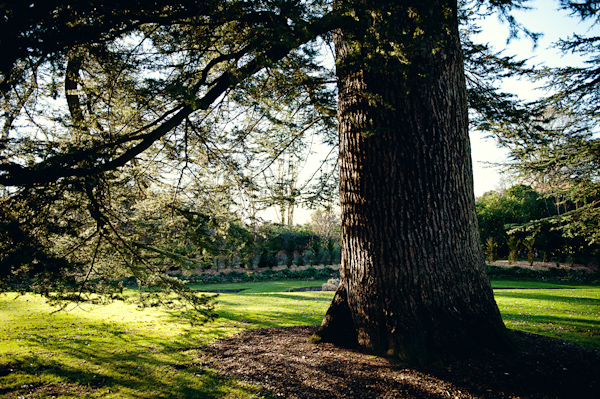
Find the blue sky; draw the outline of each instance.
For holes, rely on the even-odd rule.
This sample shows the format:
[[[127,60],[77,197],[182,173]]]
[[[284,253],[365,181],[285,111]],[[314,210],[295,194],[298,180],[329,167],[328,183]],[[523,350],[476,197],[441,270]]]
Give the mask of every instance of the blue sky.
[[[552,48],[552,44],[561,38],[566,38],[576,32],[580,34],[590,34],[591,23],[582,23],[576,18],[570,18],[567,12],[558,10],[558,0],[537,0],[531,2],[532,10],[516,12],[515,16],[520,23],[527,27],[530,31],[544,34],[535,45],[528,37],[517,40],[513,39],[507,45],[507,40],[509,36],[507,25],[500,22],[496,16],[489,17],[481,24],[483,29],[478,37],[479,41],[491,43],[496,50],[505,50],[506,54],[514,54],[522,58],[530,59],[530,65],[564,66],[582,64],[581,57],[570,55],[564,56],[556,49]],[[506,150],[497,147],[493,139],[485,139],[485,133],[479,132],[471,132],[471,138],[474,172],[475,195],[480,196],[487,191],[498,189],[511,184],[510,177],[501,175],[497,169],[486,167],[485,162],[501,162],[506,160]],[[508,81],[502,86],[504,91],[511,92],[526,100],[533,100],[545,94],[531,82],[513,79]],[[598,25],[592,29],[599,30]]]

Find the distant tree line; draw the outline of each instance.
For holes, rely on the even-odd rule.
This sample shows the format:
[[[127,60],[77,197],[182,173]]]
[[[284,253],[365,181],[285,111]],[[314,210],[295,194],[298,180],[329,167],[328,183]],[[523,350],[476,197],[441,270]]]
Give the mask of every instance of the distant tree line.
[[[274,224],[265,224],[257,232],[254,265],[261,268],[272,267],[283,264],[289,267],[293,265],[299,266],[324,264],[328,265],[340,263],[340,243],[338,237],[332,237],[322,236],[312,230],[310,224],[303,226],[285,226]]]
[[[565,216],[583,205],[558,196],[540,193],[529,185],[514,185],[507,190],[487,192],[476,200],[476,206],[482,244],[488,262],[498,259],[507,259],[511,261],[526,259],[531,263],[539,261],[562,263],[597,263],[600,252],[600,245],[587,237],[582,235],[569,234],[569,230],[565,229]]]
[[[171,264],[171,270],[182,270],[195,271],[200,269],[239,268],[245,269],[260,268],[271,268],[279,265],[294,266],[339,264],[341,248],[340,237],[340,223],[339,216],[333,212],[320,210],[314,211],[311,221],[303,225],[285,225],[271,222],[251,223],[238,220],[231,214],[218,218],[189,210],[179,210],[185,217],[180,227],[185,231],[178,231],[179,240],[171,240],[167,242],[156,237],[149,238],[145,248],[157,251],[159,244],[161,249],[159,254],[163,256],[163,260]],[[161,224],[160,228],[162,236],[169,227]],[[177,234],[166,234],[172,237]]]

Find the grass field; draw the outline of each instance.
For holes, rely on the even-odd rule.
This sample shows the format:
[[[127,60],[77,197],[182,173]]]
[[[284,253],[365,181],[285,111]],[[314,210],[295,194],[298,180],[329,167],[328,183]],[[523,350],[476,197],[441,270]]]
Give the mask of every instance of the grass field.
[[[171,313],[155,309],[140,311],[132,304],[115,303],[107,306],[82,305],[70,308],[68,312],[51,313],[53,309],[37,296],[0,295],[0,398],[37,397],[192,398],[242,398],[261,397],[258,388],[220,376],[205,365],[199,349],[203,344],[248,328],[319,324],[333,296],[332,292],[287,292],[291,288],[320,285],[321,281],[281,281],[272,282],[212,285],[198,288],[207,289],[245,289],[238,293],[225,293],[218,296],[217,311],[220,317],[215,322],[199,327],[192,327]],[[493,281],[497,300],[506,324],[510,328],[558,337],[600,349],[600,287],[532,282]]]
[[[498,281],[492,280],[492,284],[495,289],[495,297],[505,322],[508,328],[518,330],[560,338],[588,346],[600,350],[600,286],[594,286],[532,282]]]

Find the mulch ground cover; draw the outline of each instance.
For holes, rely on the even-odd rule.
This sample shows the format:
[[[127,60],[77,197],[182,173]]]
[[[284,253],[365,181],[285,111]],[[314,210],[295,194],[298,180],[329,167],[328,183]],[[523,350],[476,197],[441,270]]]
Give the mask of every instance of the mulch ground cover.
[[[555,398],[575,399],[600,398],[600,351],[559,340],[532,334],[512,332],[523,350],[516,353],[497,354],[483,353],[468,360],[445,360],[442,366],[412,367],[395,361],[325,344],[318,345],[306,343],[316,327],[291,327],[249,330],[232,337],[215,342],[204,349],[204,356],[210,366],[236,378],[260,385],[276,397],[291,398],[530,398],[542,399]]]

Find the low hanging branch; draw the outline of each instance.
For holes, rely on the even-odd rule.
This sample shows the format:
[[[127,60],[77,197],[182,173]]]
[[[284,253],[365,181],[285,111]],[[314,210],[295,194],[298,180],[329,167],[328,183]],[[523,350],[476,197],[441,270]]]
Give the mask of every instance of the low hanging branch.
[[[205,110],[227,91],[265,67],[284,58],[292,50],[302,44],[332,29],[341,19],[334,14],[329,14],[312,23],[307,23],[294,29],[290,27],[287,31],[287,36],[273,44],[271,38],[265,37],[263,41],[256,42],[253,49],[248,49],[247,54],[252,50],[257,51],[257,55],[250,61],[235,70],[228,70],[212,82],[210,90],[200,98],[195,98],[202,85],[195,85],[190,91],[190,97],[194,99],[188,103],[179,105],[176,113],[147,133],[133,138],[121,139],[111,143],[52,156],[32,166],[26,166],[16,163],[4,163],[0,165],[0,185],[9,186],[28,186],[48,183],[67,177],[82,177],[94,175],[121,167],[146,150],[155,142],[181,124],[189,115],[198,110]],[[77,103],[72,95],[73,83],[69,83],[67,95],[69,106],[73,116],[78,116]],[[123,142],[139,141],[139,143],[126,150],[120,155],[113,157]],[[78,69],[74,58],[71,73]],[[201,73],[201,77],[206,77],[208,73],[205,68]],[[208,68],[214,67],[217,63],[209,63]],[[222,60],[227,61],[232,57],[224,56]],[[111,150],[107,155],[107,149]]]

